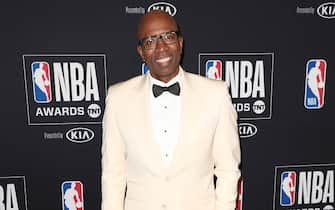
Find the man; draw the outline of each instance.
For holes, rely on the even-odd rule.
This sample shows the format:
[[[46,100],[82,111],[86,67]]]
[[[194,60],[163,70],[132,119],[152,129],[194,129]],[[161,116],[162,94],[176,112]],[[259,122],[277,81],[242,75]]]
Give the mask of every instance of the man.
[[[176,210],[234,210],[237,193],[237,182],[239,178],[240,148],[236,120],[237,116],[232,105],[228,91],[223,81],[210,80],[200,76],[185,72],[180,65],[183,43],[183,38],[173,17],[164,12],[156,10],[145,14],[140,20],[138,28],[139,44],[137,48],[139,54],[150,70],[147,75],[143,75],[115,85],[109,88],[103,123],[102,165],[102,210],[156,210],[163,209]],[[215,189],[213,179],[214,174],[218,177]]]

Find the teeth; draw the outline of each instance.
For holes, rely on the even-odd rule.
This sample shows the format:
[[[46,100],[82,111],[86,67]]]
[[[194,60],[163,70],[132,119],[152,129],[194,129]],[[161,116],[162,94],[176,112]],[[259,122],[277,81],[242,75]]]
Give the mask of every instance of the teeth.
[[[166,58],[161,58],[156,60],[157,62],[162,63],[169,61],[171,58],[172,57],[164,57]]]

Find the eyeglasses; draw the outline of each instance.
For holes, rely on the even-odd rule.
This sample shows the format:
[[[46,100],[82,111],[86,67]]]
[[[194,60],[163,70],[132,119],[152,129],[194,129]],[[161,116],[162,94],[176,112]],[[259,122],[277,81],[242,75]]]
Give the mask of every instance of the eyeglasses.
[[[170,32],[165,32],[158,35],[155,35],[147,37],[144,38],[139,41],[139,45],[141,45],[142,46],[144,50],[148,50],[155,49],[159,38],[160,39],[166,44],[171,44],[176,43],[178,39],[179,33],[178,31],[168,31]]]

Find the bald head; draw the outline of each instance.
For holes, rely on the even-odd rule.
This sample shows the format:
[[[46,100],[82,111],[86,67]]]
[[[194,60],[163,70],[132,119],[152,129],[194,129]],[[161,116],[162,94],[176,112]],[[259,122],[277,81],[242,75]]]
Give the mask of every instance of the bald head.
[[[178,26],[175,19],[172,16],[165,12],[161,10],[152,10],[141,17],[139,22],[138,24],[137,35],[139,39],[141,39],[148,36],[154,34],[150,34],[151,31],[164,30],[166,30],[166,27],[169,27],[169,30],[173,29],[174,31],[178,31]]]

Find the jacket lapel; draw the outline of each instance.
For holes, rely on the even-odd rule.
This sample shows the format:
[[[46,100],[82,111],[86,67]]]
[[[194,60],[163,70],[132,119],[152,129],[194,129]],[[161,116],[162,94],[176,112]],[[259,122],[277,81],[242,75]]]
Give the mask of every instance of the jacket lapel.
[[[191,149],[188,145],[190,140],[189,133],[191,132],[190,129],[192,129],[192,122],[193,114],[196,113],[196,107],[192,105],[193,98],[195,97],[192,91],[192,87],[188,77],[188,73],[186,73],[181,67],[181,78],[180,76],[181,90],[180,94],[181,100],[181,106],[180,115],[181,113],[180,124],[179,137],[178,142],[175,149],[172,162],[169,168],[169,174],[171,175],[182,166],[184,165],[185,161],[187,161],[188,153],[189,149]]]

